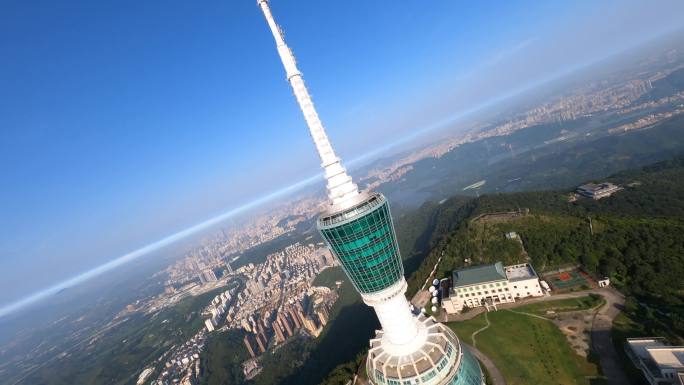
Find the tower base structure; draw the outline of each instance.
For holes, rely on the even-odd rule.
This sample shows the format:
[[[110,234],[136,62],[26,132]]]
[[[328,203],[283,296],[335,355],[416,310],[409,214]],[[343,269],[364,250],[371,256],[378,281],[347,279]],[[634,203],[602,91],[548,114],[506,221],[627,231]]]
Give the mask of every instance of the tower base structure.
[[[449,328],[438,322],[433,318],[420,314],[417,319],[421,333],[425,333],[425,339],[413,349],[399,352],[389,341],[382,330],[376,331],[376,337],[370,341],[370,347],[366,363],[366,368],[370,382],[377,385],[412,385],[416,384],[437,385],[484,385],[484,378],[478,361]]]

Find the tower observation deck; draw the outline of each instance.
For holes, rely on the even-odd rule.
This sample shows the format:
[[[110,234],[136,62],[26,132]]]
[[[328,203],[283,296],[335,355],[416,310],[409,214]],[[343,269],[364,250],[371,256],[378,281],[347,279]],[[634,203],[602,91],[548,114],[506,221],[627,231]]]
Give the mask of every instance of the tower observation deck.
[[[257,0],[274,37],[278,53],[286,71],[287,79],[299,104],[320,158],[327,184],[329,204],[317,221],[317,228],[366,304],[374,308],[382,328],[370,342],[370,348],[366,362],[369,379],[373,384],[402,385],[479,385],[485,383],[478,362],[450,329],[423,314],[414,315],[405,296],[407,286],[404,276],[403,266],[387,199],[380,193],[369,191],[360,192],[336,155],[319,118],[290,48],[285,43],[282,32],[275,22],[267,0]]]

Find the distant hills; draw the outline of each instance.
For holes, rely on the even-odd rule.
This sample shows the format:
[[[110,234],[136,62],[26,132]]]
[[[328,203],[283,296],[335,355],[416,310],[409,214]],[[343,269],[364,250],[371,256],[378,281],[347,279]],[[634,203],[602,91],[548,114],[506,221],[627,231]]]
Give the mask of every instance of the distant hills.
[[[584,180],[603,177],[626,169],[638,167],[672,157],[684,152],[684,116],[678,116],[645,129],[618,134],[610,134],[606,131],[619,123],[618,117],[602,117],[596,116],[563,123],[540,125],[521,130],[505,136],[492,137],[460,146],[438,158],[425,158],[413,164],[413,168],[399,180],[384,183],[378,188],[388,196],[393,205],[414,207],[427,200],[440,200],[457,193],[472,196],[485,193],[556,189],[574,185]],[[468,186],[483,180],[487,182],[478,188],[463,190]]]

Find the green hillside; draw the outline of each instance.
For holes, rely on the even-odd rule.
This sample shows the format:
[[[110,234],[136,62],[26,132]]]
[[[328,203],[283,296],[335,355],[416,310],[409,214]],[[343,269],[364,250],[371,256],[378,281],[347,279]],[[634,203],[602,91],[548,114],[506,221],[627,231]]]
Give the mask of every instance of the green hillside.
[[[567,264],[581,263],[588,272],[611,278],[617,287],[625,293],[662,309],[668,316],[670,325],[680,332],[684,331],[683,293],[684,289],[684,157],[635,170],[623,172],[605,179],[621,185],[625,188],[613,196],[599,201],[581,198],[574,202],[569,202],[570,191],[558,191],[487,195],[465,203],[461,199],[449,200],[437,209],[433,209],[435,228],[431,241],[435,246],[409,281],[410,292],[415,292],[426,278],[439,256],[444,255],[438,270],[439,277],[447,276],[452,270],[463,266],[466,257],[478,264],[502,260],[506,263],[522,262],[528,256],[537,270],[541,271]],[[505,232],[515,231],[523,242],[506,239]],[[515,212],[507,217],[480,215],[498,212]],[[522,244],[528,254],[524,256]]]

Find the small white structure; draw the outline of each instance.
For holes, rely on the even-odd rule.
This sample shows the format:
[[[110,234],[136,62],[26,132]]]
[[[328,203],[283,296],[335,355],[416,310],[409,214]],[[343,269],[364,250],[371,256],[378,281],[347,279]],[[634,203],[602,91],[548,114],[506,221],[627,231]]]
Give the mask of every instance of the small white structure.
[[[603,287],[608,287],[610,284],[610,280],[609,278],[605,278],[603,279],[598,281],[598,286],[602,288]]]
[[[540,280],[540,283],[542,287],[545,291],[550,292],[551,290],[551,289],[547,282],[543,280]]]
[[[208,332],[210,332],[214,331],[214,325],[211,319],[206,319],[205,321],[205,325]]]
[[[681,380],[684,373],[684,346],[667,346],[663,337],[649,337],[647,338],[628,338],[625,345],[625,350],[628,356],[635,366],[642,371],[647,380],[651,385],[672,384],[682,384]]]
[[[518,240],[519,238],[518,234],[515,232],[506,232],[505,235],[506,239],[513,240]]]
[[[500,261],[494,264],[484,265],[454,271],[452,275],[453,283],[450,296],[442,300],[442,305],[448,313],[457,313],[462,311],[465,306],[470,308],[483,306],[496,308],[496,304],[514,302],[518,298],[543,296],[544,294],[541,288],[538,276],[530,264],[518,264],[504,267]]]

